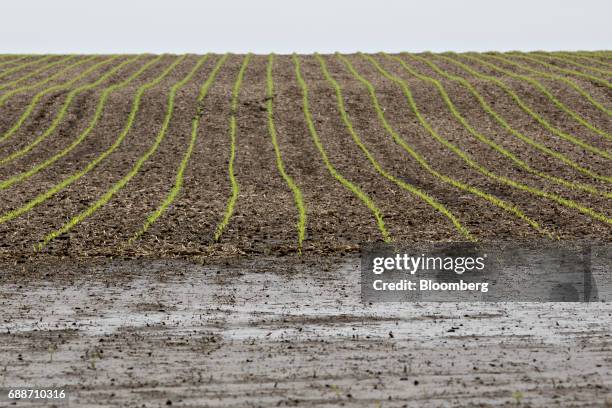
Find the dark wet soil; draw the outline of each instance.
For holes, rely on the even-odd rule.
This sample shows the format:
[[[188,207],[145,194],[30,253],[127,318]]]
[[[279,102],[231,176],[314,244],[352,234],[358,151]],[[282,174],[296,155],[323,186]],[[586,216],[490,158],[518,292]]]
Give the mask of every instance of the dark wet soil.
[[[187,75],[199,58],[189,54],[165,79],[145,93],[131,129],[122,144],[94,169],[20,216],[0,223],[0,387],[33,385],[66,387],[72,406],[229,406],[412,407],[535,406],[612,407],[610,303],[574,304],[451,303],[361,304],[357,251],[365,243],[383,240],[370,209],[327,171],[304,118],[302,94],[290,56],[275,57],[273,115],[284,166],[301,191],[308,215],[302,256],[297,256],[297,211],[292,193],[277,170],[266,110],[266,56],[254,56],[246,71],[236,110],[236,158],[234,172],[240,190],[233,215],[218,243],[213,238],[232,191],[229,179],[231,96],[244,55],[230,55],[198,112],[198,91],[221,56],[213,55],[177,93],[171,116],[166,109],[170,88]],[[541,172],[594,186],[601,194],[586,193],[531,175],[477,140],[451,114],[437,90],[381,56],[374,56],[384,68],[405,80],[424,119],[437,132],[490,171],[545,192],[551,192],[610,217],[610,183],[592,179],[518,140],[488,115],[468,91],[408,56],[400,56],[417,71],[440,80],[458,111],[470,125]],[[334,169],[366,194],[381,212],[392,239],[405,242],[461,241],[465,239],[441,213],[378,173],[352,139],[340,117],[335,94],[313,56],[300,56],[314,127]],[[394,142],[379,120],[366,90],[335,56],[324,56],[333,77],[339,82],[352,127],[384,171],[422,191],[450,210],[478,240],[542,240],[543,234],[515,216],[430,174]],[[348,55],[355,68],[373,84],[389,125],[438,172],[511,203],[560,239],[612,242],[612,225],[562,205],[503,184],[475,170],[431,137],[418,121],[401,90],[358,55]],[[80,145],[49,167],[0,192],[0,219],[79,171],[115,142],[124,128],[138,88],[162,73],[178,56],[167,55],[124,88],[112,93],[96,127]],[[603,176],[612,176],[610,161],[574,146],[547,131],[496,86],[473,77],[437,56],[425,55],[446,71],[465,77],[516,130]],[[0,166],[0,182],[28,170],[66,148],[88,126],[104,89],[128,77],[154,56],[144,56],[97,87],[77,96],[54,133],[25,156]],[[560,129],[612,154],[612,142],[593,133],[557,108],[532,87],[464,59],[473,68],[502,79],[536,112]],[[0,143],[0,159],[28,145],[51,125],[70,89],[47,94],[11,139]],[[168,130],[154,154],[114,197],[41,250],[34,248],[41,239],[87,209],[133,168],[157,137],[167,117]],[[202,121],[179,195],[148,231],[130,247],[126,243],[169,194],[190,140],[192,118],[201,112]],[[611,119],[562,83],[545,80],[553,95],[601,130],[612,132]],[[41,88],[12,96],[0,110],[0,133],[8,131]],[[580,77],[570,77],[608,109],[612,108],[611,90]],[[58,85],[108,57],[99,56],[46,85]],[[105,65],[72,86],[90,83],[112,68]],[[0,79],[9,82],[36,69],[35,65]],[[37,74],[19,85],[33,84],[45,77]],[[17,62],[0,66],[0,73],[17,66]]]
[[[283,254],[296,252],[298,213],[291,193],[278,171],[268,129],[266,106],[266,56],[254,56],[246,72],[236,111],[237,134],[235,172],[240,191],[232,218],[218,243],[213,240],[215,228],[222,219],[231,191],[228,174],[231,91],[244,56],[230,55],[206,97],[196,146],[186,169],[181,192],[154,225],[132,246],[125,245],[169,193],[189,142],[191,120],[195,114],[198,91],[220,56],[212,56],[177,94],[165,139],[132,180],[105,204],[43,249],[45,255],[77,257],[95,255],[216,256]],[[307,212],[304,252],[330,255],[358,249],[362,243],[383,240],[370,209],[327,171],[309,132],[302,109],[302,98],[291,57],[277,56],[274,68],[273,115],[284,165],[302,192]],[[526,172],[469,134],[449,111],[435,87],[413,77],[396,63],[376,55],[384,68],[407,81],[422,116],[438,134],[455,144],[488,170],[542,191],[551,192],[610,217],[609,183],[594,180],[518,140],[495,122],[465,89],[435,73],[423,63],[403,55],[405,61],[420,72],[440,80],[459,111],[473,127],[542,172],[596,187],[603,194],[592,194],[556,184]],[[335,94],[313,56],[301,56],[302,72],[310,91],[310,105],[315,127],[325,151],[337,172],[365,192],[381,211],[392,239],[399,241],[455,241],[465,239],[441,213],[379,174],[352,140],[339,116]],[[127,139],[105,161],[57,194],[14,219],[0,223],[2,258],[40,256],[33,246],[45,236],[85,210],[121,179],[150,147],[165,120],[169,88],[183,78],[195,64],[198,56],[188,56],[160,84],[146,92]],[[399,86],[381,76],[372,65],[357,55],[347,56],[357,70],[375,86],[380,103],[392,128],[438,172],[508,202],[560,238],[610,240],[612,225],[552,201],[506,185],[467,166],[465,162],[431,137],[418,122]],[[334,56],[325,56],[331,73],[343,89],[345,105],[356,132],[385,171],[423,191],[450,210],[479,240],[542,238],[542,234],[511,213],[429,174],[392,140],[377,117],[366,90]],[[0,192],[0,212],[4,214],[22,206],[77,171],[110,146],[124,127],[137,88],[155,77],[176,58],[167,55],[128,86],[112,93],[97,126],[77,148],[41,172]],[[533,120],[496,86],[473,77],[437,56],[426,56],[449,72],[465,76],[513,128],[602,175],[611,176],[609,161],[559,139]],[[152,57],[147,56],[129,65],[95,89],[79,94],[67,109],[67,115],[56,131],[28,154],[0,167],[2,180],[25,171],[65,148],[88,126],[103,89],[126,78]],[[536,89],[466,59],[460,59],[479,71],[501,78],[538,113],[555,126],[609,153],[612,143],[580,125],[549,102]],[[2,157],[26,145],[47,128],[64,102],[67,91],[46,95],[14,137],[0,145]],[[544,82],[563,103],[606,132],[612,131],[611,120],[569,87],[550,81]],[[13,96],[1,109],[0,130],[7,131],[39,89]],[[582,78],[571,78],[609,109],[611,92]],[[93,81],[111,67],[105,66],[73,86]],[[102,56],[70,72],[72,76],[101,60]],[[65,82],[68,78],[57,78],[47,86]],[[33,76],[22,84],[34,83],[42,78]]]

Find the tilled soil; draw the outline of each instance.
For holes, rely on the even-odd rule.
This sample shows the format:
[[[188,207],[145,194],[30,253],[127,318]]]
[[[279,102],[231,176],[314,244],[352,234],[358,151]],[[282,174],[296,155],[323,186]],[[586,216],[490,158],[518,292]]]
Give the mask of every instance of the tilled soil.
[[[267,56],[254,55],[246,71],[235,111],[231,109],[232,92],[244,55],[230,55],[198,108],[199,89],[222,56],[212,55],[177,93],[172,109],[168,109],[170,89],[188,74],[201,56],[189,55],[144,95],[126,138],[105,160],[43,201],[36,198],[83,169],[117,140],[128,120],[138,88],[157,77],[179,57],[167,54],[128,85],[110,94],[99,121],[85,140],[51,165],[0,192],[0,386],[58,386],[67,388],[71,406],[357,406],[361,407],[516,406],[612,407],[610,304],[360,304],[358,259],[354,254],[364,243],[384,240],[371,209],[326,169],[321,154],[326,154],[335,172],[369,197],[382,214],[391,240],[406,242],[462,241],[466,239],[443,214],[378,172],[352,138],[340,116],[335,91],[325,79],[315,56],[299,56],[314,128],[324,151],[320,153],[305,119],[303,97],[291,55],[274,57],[272,114],[284,167],[301,191],[307,214],[302,256],[298,255],[298,211],[291,191],[279,173],[268,125],[266,74]],[[400,87],[384,77],[360,55],[346,55],[357,71],[372,83],[389,126],[430,165],[430,173],[395,142],[380,121],[366,89],[336,56],[324,55],[330,74],[339,83],[352,127],[383,171],[423,192],[452,212],[476,240],[541,240],[546,232],[559,239],[611,242],[610,182],[596,180],[524,143],[497,123],[467,90],[406,54],[399,57],[416,70],[440,81],[457,110],[473,128],[541,172],[598,189],[596,194],[557,184],[525,171],[473,136],[454,117],[433,85],[411,76],[401,65],[380,55],[372,55],[384,69],[406,81],[422,117],[432,129],[486,169],[479,172],[435,139],[419,122]],[[465,77],[512,128],[601,176],[612,177],[610,161],[553,135],[496,85],[476,78],[436,55],[422,54],[448,73]],[[60,153],[88,127],[103,91],[129,77],[154,56],[144,55],[92,90],[78,94],[54,132],[21,158],[0,164],[0,184]],[[502,80],[537,114],[561,130],[612,155],[612,141],[578,123],[530,85],[459,56],[453,56],[474,69]],[[0,160],[28,146],[51,125],[71,89],[92,82],[130,56],[123,56],[62,90],[44,96],[12,138],[0,142]],[[541,80],[561,102],[606,133],[612,132],[610,117],[560,81]],[[192,119],[202,115],[196,141],[178,196],[142,236],[127,245],[172,190],[190,141]],[[509,56],[513,61],[572,80],[608,109],[612,108],[612,91],[601,84]],[[13,95],[0,109],[0,137],[11,128],[40,88]],[[236,124],[234,173],[239,193],[231,218],[218,242],[213,238],[230,200],[230,117]],[[434,172],[478,189],[515,206],[542,227],[540,231],[504,209],[440,179]],[[127,183],[110,196],[110,191],[154,145],[165,123],[168,128],[156,150]],[[567,200],[566,205],[494,180],[495,174]],[[48,83],[46,87],[62,84],[109,56],[98,56]],[[69,230],[41,247],[36,244],[79,214],[86,214]],[[0,78],[0,84],[16,80],[41,66],[42,62]],[[33,84],[62,69],[61,65],[19,83],[18,87]],[[0,66],[1,73],[40,57],[28,57]],[[609,69],[610,59],[598,56],[596,66]],[[600,219],[577,210],[576,204],[597,212]],[[502,67],[528,76],[530,72],[499,62]],[[556,62],[557,67],[588,72],[568,63]],[[106,194],[109,200],[91,212],[92,205]],[[28,210],[13,218],[10,213],[30,203]]]
[[[0,223],[3,257],[37,256],[36,243],[90,206],[131,170],[155,141],[165,117],[169,117],[167,133],[154,154],[142,166],[139,172],[103,205],[44,247],[41,252],[62,256],[109,255],[191,255],[282,254],[296,251],[298,214],[293,195],[277,169],[268,127],[266,85],[266,56],[254,56],[246,71],[235,114],[237,130],[234,172],[240,190],[230,222],[217,243],[212,237],[227,207],[231,191],[229,178],[231,93],[243,56],[231,55],[213,83],[203,105],[196,146],[186,168],[181,191],[162,216],[133,245],[126,244],[172,189],[179,164],[187,149],[199,89],[220,56],[213,55],[178,93],[172,111],[167,110],[168,89],[183,78],[195,64],[198,56],[190,55],[155,87],[146,92],[127,138],[106,160],[47,200],[40,202],[21,215]],[[325,167],[305,121],[302,97],[291,56],[276,56],[274,68],[273,116],[284,166],[302,192],[307,213],[306,234],[303,251],[328,254],[357,250],[361,244],[384,239],[371,210],[350,190],[335,179]],[[495,122],[463,87],[440,76],[422,62],[407,56],[399,56],[417,71],[440,80],[458,111],[471,126],[541,172],[598,188],[599,195],[565,187],[529,173],[471,135],[451,113],[435,87],[412,76],[396,62],[379,55],[373,56],[385,69],[406,81],[422,116],[432,129],[493,173],[548,193],[554,193],[608,217],[610,184],[592,178],[522,142]],[[369,196],[382,213],[391,238],[398,241],[453,241],[465,239],[447,218],[420,199],[379,174],[351,138],[339,114],[335,92],[323,76],[318,61],[312,56],[300,56],[314,127],[335,170]],[[347,56],[357,71],[373,84],[389,125],[438,172],[513,204],[550,233],[562,238],[610,240],[612,229],[608,223],[544,197],[509,186],[469,167],[464,160],[436,141],[418,121],[399,86],[383,77],[369,62],[357,55]],[[540,238],[542,233],[507,211],[441,180],[424,169],[394,142],[376,115],[367,91],[335,56],[324,56],[333,77],[339,82],[352,126],[383,170],[429,195],[453,213],[475,238],[482,240]],[[112,93],[96,127],[82,143],[51,166],[1,191],[0,210],[3,214],[20,207],[84,167],[114,142],[125,125],[137,88],[161,73],[177,57],[165,56],[127,86]],[[609,160],[560,139],[534,120],[496,85],[477,79],[439,56],[424,55],[449,73],[463,75],[516,130],[603,176],[610,176]],[[27,154],[0,166],[2,180],[26,171],[67,147],[89,124],[103,89],[128,77],[153,56],[146,56],[128,65],[100,86],[77,96],[56,131]],[[576,122],[531,86],[461,56],[456,58],[482,73],[493,75],[505,82],[536,112],[557,128],[609,153],[612,142]],[[46,95],[14,136],[0,145],[2,157],[27,146],[50,125],[67,96],[67,90]],[[560,101],[606,133],[612,129],[610,118],[562,82],[542,81]],[[12,96],[1,109],[0,130],[9,130],[39,88]],[[580,77],[570,77],[604,106],[610,107],[610,89]],[[106,57],[100,56],[46,85],[61,84]],[[111,63],[77,82],[73,87],[93,81],[112,67]],[[553,74],[568,75],[515,58],[518,62]],[[496,61],[501,67],[525,74],[529,72]],[[40,75],[24,80],[20,86],[38,82]],[[35,69],[36,65],[26,68],[22,75]],[[6,80],[20,78],[14,72]]]

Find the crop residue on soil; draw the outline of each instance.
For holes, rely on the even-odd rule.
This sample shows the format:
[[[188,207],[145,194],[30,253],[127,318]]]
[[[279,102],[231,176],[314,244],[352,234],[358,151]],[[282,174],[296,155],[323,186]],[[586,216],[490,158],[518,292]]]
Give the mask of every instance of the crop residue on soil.
[[[17,62],[0,67],[5,88],[0,97],[0,255],[5,258],[28,257],[42,252],[62,256],[112,255],[200,256],[247,254],[258,255],[296,253],[302,236],[304,253],[333,254],[357,249],[361,243],[390,239],[403,242],[548,238],[609,240],[611,236],[610,199],[611,123],[609,113],[611,96],[610,77],[599,63],[597,72],[576,64],[580,55],[484,54],[406,54],[396,55],[252,56],[248,62],[243,55],[177,56],[79,56],[61,63],[60,57],[27,57],[20,71]],[[591,57],[609,64],[609,53]],[[270,135],[274,126],[276,147]]]

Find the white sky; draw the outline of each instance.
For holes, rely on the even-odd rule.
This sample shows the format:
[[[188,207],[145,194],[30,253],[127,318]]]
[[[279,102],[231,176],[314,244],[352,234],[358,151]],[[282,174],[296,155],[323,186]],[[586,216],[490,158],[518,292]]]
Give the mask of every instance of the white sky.
[[[0,53],[109,53],[164,52],[181,53],[226,52],[287,53],[294,52],[373,51],[516,50],[592,50],[612,48],[612,0],[478,0],[378,0],[226,0],[208,1],[186,0],[100,0],[96,2],[83,0],[3,0],[0,9],[2,16],[0,27]]]

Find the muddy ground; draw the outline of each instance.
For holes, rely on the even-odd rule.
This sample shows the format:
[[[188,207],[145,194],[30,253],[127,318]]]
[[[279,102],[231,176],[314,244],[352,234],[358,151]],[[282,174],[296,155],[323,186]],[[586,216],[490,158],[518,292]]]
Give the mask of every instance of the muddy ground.
[[[242,407],[298,406],[335,407],[498,407],[599,407],[612,405],[612,308],[609,303],[467,303],[361,304],[358,261],[355,257],[318,258],[296,260],[263,258],[220,265],[204,265],[183,261],[104,261],[83,263],[49,262],[43,268],[5,267],[0,285],[2,316],[0,324],[0,383],[3,387],[37,385],[64,387],[68,390],[70,406],[105,407],[123,406]]]
[[[530,406],[591,407],[612,406],[612,308],[609,303],[573,304],[546,303],[360,304],[358,254],[361,245],[383,240],[371,211],[327,171],[304,119],[302,94],[290,56],[275,57],[273,115],[285,168],[302,192],[307,214],[303,256],[297,257],[297,211],[291,191],[277,171],[266,111],[266,56],[255,55],[246,71],[235,114],[237,128],[235,174],[240,190],[232,218],[218,243],[213,238],[231,193],[229,180],[231,93],[244,55],[230,55],[201,106],[202,121],[180,194],[144,235],[130,246],[126,244],[170,191],[189,142],[198,91],[221,56],[213,55],[177,93],[167,134],[137,174],[111,200],[40,250],[34,245],[94,203],[131,169],[151,146],[165,119],[169,89],[191,71],[199,56],[189,55],[156,86],[145,92],[131,129],[122,144],[95,168],[19,216],[4,221],[4,217],[82,169],[115,142],[126,123],[137,88],[156,77],[178,57],[167,54],[128,86],[112,93],[97,125],[85,140],[53,164],[0,192],[0,386],[67,386],[71,406],[171,406],[237,407],[304,406],[413,407]],[[612,224],[551,200],[504,185],[474,170],[432,138],[419,123],[400,88],[358,55],[346,57],[374,87],[389,125],[438,172],[516,206],[543,228],[538,230],[510,212],[443,182],[416,162],[387,134],[364,88],[335,56],[322,56],[341,88],[352,127],[384,170],[443,204],[479,241],[544,239],[548,232],[561,239],[612,242]],[[475,138],[456,120],[433,85],[414,78],[396,62],[376,56],[383,68],[407,81],[422,117],[441,135],[496,174],[563,197],[610,218],[610,182],[593,178],[517,139],[482,109],[476,98],[455,82],[446,79],[421,60],[400,56],[412,68],[441,82],[458,111],[473,127],[538,171],[598,189],[592,194],[532,175]],[[392,239],[399,242],[433,242],[466,240],[446,217],[378,173],[351,138],[340,117],[334,92],[314,56],[299,56],[315,128],[331,163],[341,175],[359,187],[379,207]],[[468,66],[503,80],[541,117],[558,129],[610,154],[612,123],[607,115],[561,81],[542,80],[554,96],[609,137],[582,126],[529,85],[458,56]],[[610,160],[576,146],[547,130],[498,87],[476,78],[439,56],[424,55],[448,73],[465,77],[513,129],[599,176],[610,177]],[[125,67],[98,87],[76,96],[56,130],[22,157],[0,163],[0,183],[25,172],[66,148],[89,124],[104,88],[125,80],[154,55]],[[95,80],[113,66],[103,66],[66,89],[45,95],[11,138],[0,142],[0,160],[28,146],[51,125],[70,90]],[[40,88],[13,95],[0,109],[0,136],[12,128]],[[612,107],[612,90],[600,83],[526,62],[531,67],[570,78],[608,110]],[[59,85],[108,57],[98,56],[46,84]],[[63,68],[57,66],[18,85],[32,85]],[[12,72],[1,78],[1,85],[39,67],[35,64],[21,72]],[[568,63],[556,61],[554,66],[586,72]],[[19,61],[0,66],[0,74],[19,65]],[[528,74],[509,64],[502,68]],[[599,56],[603,68],[611,59]]]

